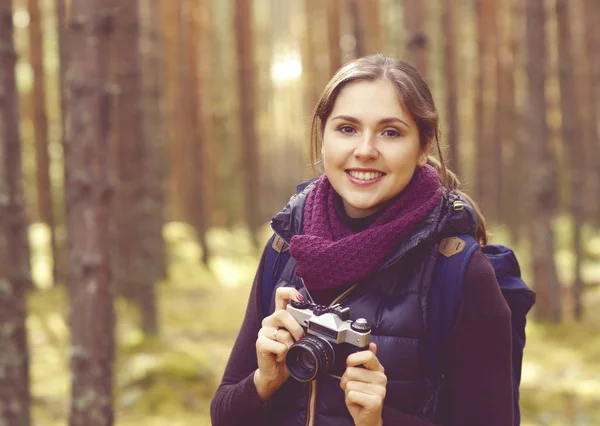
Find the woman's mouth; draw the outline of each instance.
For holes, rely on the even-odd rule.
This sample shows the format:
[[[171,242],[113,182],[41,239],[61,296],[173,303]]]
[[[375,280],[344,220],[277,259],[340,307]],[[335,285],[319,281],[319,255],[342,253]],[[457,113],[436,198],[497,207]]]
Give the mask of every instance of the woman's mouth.
[[[379,181],[385,174],[381,172],[371,171],[363,171],[347,170],[346,172],[351,182],[361,185],[365,185],[374,183]]]

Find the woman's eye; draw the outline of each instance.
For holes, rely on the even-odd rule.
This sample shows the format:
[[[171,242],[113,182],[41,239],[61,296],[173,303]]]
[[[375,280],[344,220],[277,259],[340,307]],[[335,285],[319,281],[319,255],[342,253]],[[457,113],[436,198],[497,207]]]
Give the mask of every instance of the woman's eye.
[[[386,129],[385,131],[384,129],[383,135],[387,137],[391,137],[393,138],[401,136],[401,135],[397,130],[391,129]]]
[[[343,133],[347,133],[348,134],[356,132],[354,131],[356,130],[352,127],[347,125],[343,125],[339,127],[338,130],[339,131]]]

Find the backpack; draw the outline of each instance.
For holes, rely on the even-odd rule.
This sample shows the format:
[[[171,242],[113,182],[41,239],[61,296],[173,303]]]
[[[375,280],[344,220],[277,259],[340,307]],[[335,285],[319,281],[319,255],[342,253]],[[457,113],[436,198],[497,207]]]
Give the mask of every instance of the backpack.
[[[445,346],[458,316],[461,303],[462,288],[468,263],[471,257],[480,246],[470,234],[457,234],[443,239],[435,248],[437,256],[429,300],[429,334],[427,354],[431,370],[443,376],[444,361],[443,357]],[[514,410],[514,426],[520,426],[519,389],[525,337],[526,315],[535,303],[535,294],[521,278],[520,268],[514,252],[510,248],[500,245],[487,245],[481,248],[493,267],[502,293],[511,311],[512,327],[512,363]],[[273,235],[269,241],[265,255],[265,265],[262,278],[261,297],[263,312],[266,317],[272,308],[271,303],[273,289],[281,279],[289,283],[293,280],[296,261],[289,253],[287,244],[277,235]]]

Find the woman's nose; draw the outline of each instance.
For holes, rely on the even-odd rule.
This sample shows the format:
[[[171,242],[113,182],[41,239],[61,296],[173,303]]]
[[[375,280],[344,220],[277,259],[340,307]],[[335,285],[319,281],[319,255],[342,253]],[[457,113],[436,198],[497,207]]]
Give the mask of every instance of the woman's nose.
[[[365,132],[359,143],[355,148],[354,155],[358,158],[375,158],[378,156],[378,152],[375,146],[375,137],[371,133]]]

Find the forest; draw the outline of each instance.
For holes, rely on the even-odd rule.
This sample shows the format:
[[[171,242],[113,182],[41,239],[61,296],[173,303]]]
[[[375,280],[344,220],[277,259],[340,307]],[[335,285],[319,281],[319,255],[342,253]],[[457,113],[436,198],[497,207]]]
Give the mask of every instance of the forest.
[[[491,243],[509,244],[517,254],[525,280],[537,293],[537,304],[529,316],[521,388],[522,425],[600,425],[600,25],[600,2],[591,0],[0,0],[0,426],[210,425],[209,404],[221,377],[244,313],[262,249],[271,235],[269,219],[285,205],[299,183],[314,176],[308,156],[310,124],[317,100],[331,76],[347,61],[375,52],[408,60],[428,80],[441,116],[444,157],[487,217]]]

